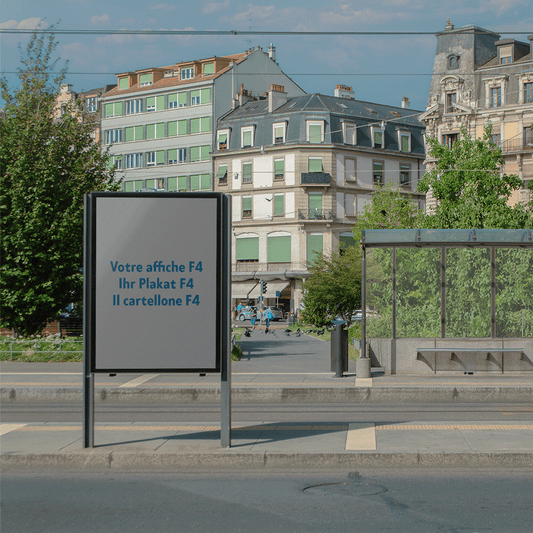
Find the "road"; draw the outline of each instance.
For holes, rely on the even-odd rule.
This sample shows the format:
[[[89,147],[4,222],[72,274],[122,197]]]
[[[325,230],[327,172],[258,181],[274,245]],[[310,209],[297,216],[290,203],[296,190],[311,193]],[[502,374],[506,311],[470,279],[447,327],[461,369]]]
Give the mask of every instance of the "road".
[[[387,532],[436,533],[530,533],[533,502],[533,478],[531,471],[510,471],[501,469],[495,472],[485,470],[451,471],[374,470],[353,472],[262,474],[169,474],[149,475],[119,474],[25,475],[3,474],[1,487],[2,509],[2,533],[158,532],[261,533]]]

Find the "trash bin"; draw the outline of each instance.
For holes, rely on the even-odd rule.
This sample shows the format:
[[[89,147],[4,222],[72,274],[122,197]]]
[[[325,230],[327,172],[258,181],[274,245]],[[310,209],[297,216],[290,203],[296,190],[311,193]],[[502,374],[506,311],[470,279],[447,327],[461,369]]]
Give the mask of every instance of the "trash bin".
[[[343,377],[343,373],[348,371],[348,330],[343,328],[347,321],[341,320],[333,320],[333,329],[331,332],[331,371],[335,372],[335,377]]]

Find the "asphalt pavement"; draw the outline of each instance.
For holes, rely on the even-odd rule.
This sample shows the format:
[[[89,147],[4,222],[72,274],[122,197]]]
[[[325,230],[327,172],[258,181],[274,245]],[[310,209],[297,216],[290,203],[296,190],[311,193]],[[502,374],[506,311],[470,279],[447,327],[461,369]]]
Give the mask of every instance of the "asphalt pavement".
[[[282,327],[267,334],[256,330],[241,342],[243,358],[232,364],[232,404],[265,404],[347,403],[351,404],[484,403],[510,403],[532,414],[529,421],[511,422],[503,415],[500,421],[427,422],[403,421],[398,423],[368,422],[355,419],[350,422],[240,422],[231,426],[231,448],[221,447],[220,419],[205,423],[95,423],[95,448],[83,449],[82,423],[33,422],[0,424],[2,471],[129,472],[276,470],[387,467],[478,467],[533,468],[533,376],[483,373],[471,374],[384,375],[380,369],[374,369],[370,379],[357,379],[353,360],[343,378],[335,377],[330,365],[329,343],[307,335],[286,335]],[[216,374],[96,374],[95,379],[95,406],[114,403],[149,404],[215,404],[220,401],[220,376]],[[44,405],[69,402],[74,406],[82,403],[82,365],[78,363],[28,363],[4,362],[1,368],[1,399],[4,406],[39,402]]]

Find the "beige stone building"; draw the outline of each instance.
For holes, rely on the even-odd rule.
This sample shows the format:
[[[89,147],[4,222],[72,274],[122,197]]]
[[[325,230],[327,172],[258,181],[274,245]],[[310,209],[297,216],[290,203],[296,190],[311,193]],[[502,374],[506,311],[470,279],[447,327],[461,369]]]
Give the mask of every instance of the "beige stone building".
[[[528,43],[510,39],[501,39],[499,34],[474,26],[468,26],[457,29],[448,21],[445,30],[436,34],[438,41],[427,108],[419,119],[426,127],[426,134],[451,145],[458,139],[461,127],[465,127],[471,136],[481,137],[486,124],[490,122],[493,126],[493,141],[501,147],[505,160],[503,172],[507,174],[517,174],[522,180],[524,185],[511,199],[512,203],[531,200],[531,191],[526,187],[533,178],[533,144],[532,140],[533,110],[533,35],[528,36]],[[428,210],[436,204],[429,194],[427,200]]]

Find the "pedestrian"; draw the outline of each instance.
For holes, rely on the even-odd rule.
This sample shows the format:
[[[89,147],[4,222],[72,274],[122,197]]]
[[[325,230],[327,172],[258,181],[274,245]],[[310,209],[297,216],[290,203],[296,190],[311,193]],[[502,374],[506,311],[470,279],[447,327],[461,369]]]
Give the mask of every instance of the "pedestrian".
[[[257,317],[257,309],[254,307],[252,307],[251,312],[251,323],[254,329],[255,329],[255,325]]]
[[[269,326],[270,320],[273,319],[273,315],[271,309],[269,308],[267,308],[266,313],[265,324],[266,322],[266,327],[268,330]]]
[[[237,319],[240,314],[240,313],[243,308],[242,304],[239,301],[239,304],[237,306],[236,316],[235,319]]]

